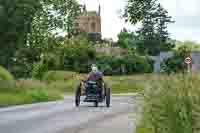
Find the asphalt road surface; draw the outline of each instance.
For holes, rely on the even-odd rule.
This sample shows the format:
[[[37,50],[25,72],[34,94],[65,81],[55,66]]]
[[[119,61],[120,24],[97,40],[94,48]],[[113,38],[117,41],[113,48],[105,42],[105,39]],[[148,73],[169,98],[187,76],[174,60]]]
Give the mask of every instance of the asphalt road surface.
[[[105,107],[105,104],[100,104],[98,108],[93,107],[93,104],[89,103],[81,103],[81,105],[78,109],[74,105],[74,98],[71,96],[66,96],[64,101],[45,103],[7,108],[0,109],[0,133],[133,133],[135,123],[134,122],[134,118],[130,116],[134,110],[135,106],[135,101],[133,97],[127,96],[112,96],[112,104],[110,108]]]

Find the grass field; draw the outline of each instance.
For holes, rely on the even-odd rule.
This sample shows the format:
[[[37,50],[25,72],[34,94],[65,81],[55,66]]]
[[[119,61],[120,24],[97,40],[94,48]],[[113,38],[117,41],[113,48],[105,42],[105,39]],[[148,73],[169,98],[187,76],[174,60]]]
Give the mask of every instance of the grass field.
[[[146,84],[143,84],[149,82],[153,75],[149,74],[144,74],[142,75],[123,76],[105,76],[104,78],[105,82],[109,85],[111,89],[113,94],[125,93],[129,93],[140,92],[144,90]],[[74,93],[76,86],[81,80],[86,78],[87,75],[83,74],[72,73],[66,72],[62,72],[60,75],[53,72],[53,74],[48,74],[50,78],[43,79],[46,80],[48,83],[48,88],[55,89],[61,91],[66,94],[70,94]],[[57,72],[60,73],[61,73],[61,72]],[[52,76],[53,75],[55,76]]]
[[[40,102],[51,101],[62,99],[63,94],[64,95],[73,95],[75,91],[75,89],[77,85],[81,80],[86,78],[87,74],[78,74],[73,72],[59,71],[53,71],[47,73],[42,81],[34,80],[30,80],[6,81],[1,81],[0,84],[0,107],[2,107],[14,105],[27,104]],[[108,76],[104,77],[104,79],[109,86],[111,87],[112,93],[113,94],[126,93],[130,93],[141,92],[144,90],[146,83],[148,83],[152,77],[152,75],[146,74],[147,75],[143,75],[121,76]]]
[[[50,71],[44,75],[43,80],[41,81],[31,79],[12,81],[1,81],[0,84],[0,107],[8,106],[13,105],[27,104],[31,103],[40,102],[50,101],[62,99],[63,94],[64,95],[73,95],[75,91],[76,86],[80,83],[80,81],[86,78],[88,74],[79,74],[74,72],[62,71]],[[105,75],[104,80],[112,90],[112,94],[128,93],[143,92],[146,87],[150,84],[151,84],[152,80],[157,77],[157,75],[151,74],[143,74],[141,75],[119,76],[106,76]]]
[[[40,102],[52,101],[62,99],[62,95],[64,94],[58,90],[48,89],[48,87],[46,84],[39,81],[33,80],[21,80],[17,81],[1,81],[0,84],[0,107],[5,107],[15,105],[28,104]]]

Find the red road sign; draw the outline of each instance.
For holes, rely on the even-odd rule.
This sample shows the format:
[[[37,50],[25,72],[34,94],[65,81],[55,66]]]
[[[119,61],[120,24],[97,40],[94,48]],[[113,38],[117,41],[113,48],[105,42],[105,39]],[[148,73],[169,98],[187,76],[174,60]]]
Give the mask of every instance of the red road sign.
[[[191,57],[187,57],[186,59],[185,57],[185,63],[187,64],[191,64],[192,62],[192,58]]]

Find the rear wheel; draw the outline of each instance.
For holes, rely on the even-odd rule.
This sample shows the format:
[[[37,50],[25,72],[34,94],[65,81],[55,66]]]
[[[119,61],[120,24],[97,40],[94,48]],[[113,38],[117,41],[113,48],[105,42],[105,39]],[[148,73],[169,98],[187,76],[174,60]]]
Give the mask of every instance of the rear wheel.
[[[97,101],[95,102],[94,103],[95,107],[98,107],[98,101]]]
[[[110,88],[106,88],[106,106],[109,107],[110,107],[111,93],[111,92]]]
[[[75,104],[77,108],[80,104],[80,101],[81,91],[81,84],[77,86],[75,94]]]

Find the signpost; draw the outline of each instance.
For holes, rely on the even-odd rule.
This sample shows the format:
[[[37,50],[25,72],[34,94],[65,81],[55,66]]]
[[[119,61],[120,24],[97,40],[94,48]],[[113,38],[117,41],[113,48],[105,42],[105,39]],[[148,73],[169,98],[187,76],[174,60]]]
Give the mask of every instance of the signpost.
[[[188,73],[190,73],[190,66],[192,62],[192,58],[191,57],[187,57],[186,59],[185,57],[185,62],[187,65]]]

